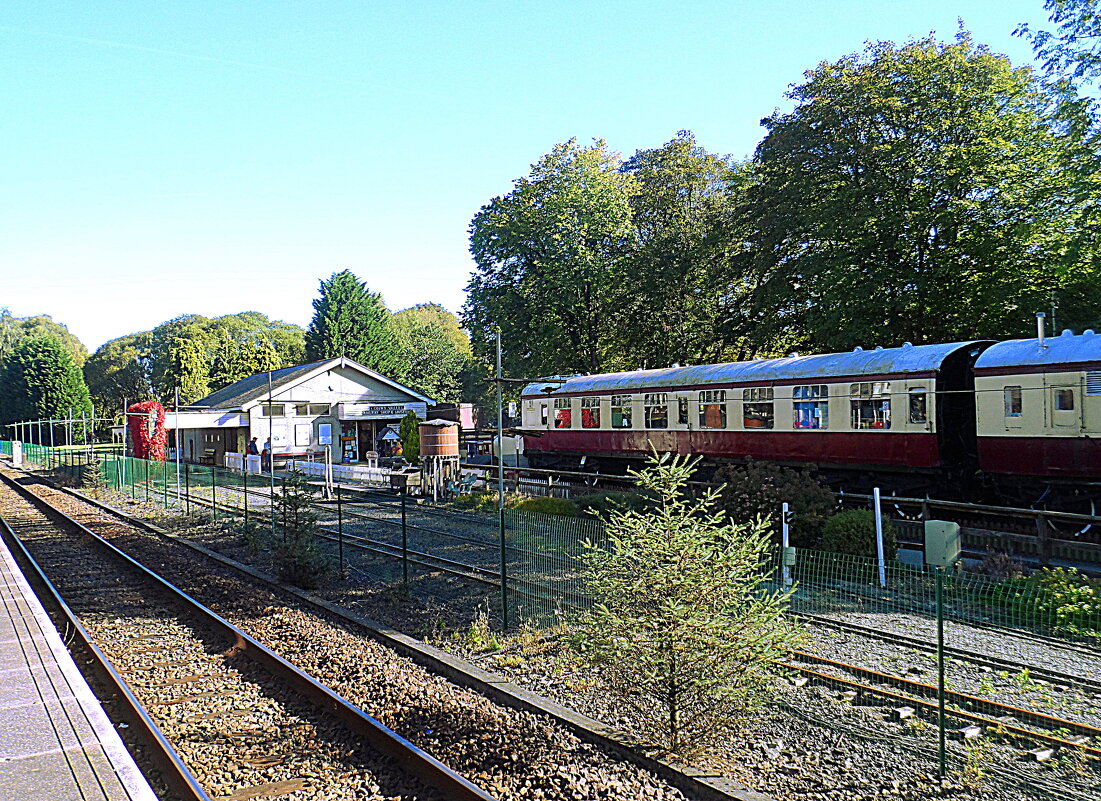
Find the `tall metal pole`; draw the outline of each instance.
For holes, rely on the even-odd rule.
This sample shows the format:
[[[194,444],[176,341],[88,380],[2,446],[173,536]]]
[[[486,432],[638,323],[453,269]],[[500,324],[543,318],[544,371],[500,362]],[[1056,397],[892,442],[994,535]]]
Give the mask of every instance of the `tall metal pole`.
[[[180,429],[179,408],[180,402],[179,387],[175,387],[175,427],[174,431],[176,458],[176,479],[177,501],[179,504],[181,487],[180,484],[180,469],[182,445],[180,435]]]
[[[271,536],[274,541],[276,528],[275,511],[275,501],[274,452],[273,419],[272,415],[273,407],[272,374],[270,369],[268,375],[269,402],[268,405],[268,424],[269,428],[268,445],[269,470],[270,478],[270,486]]]
[[[496,356],[497,416],[498,464],[498,490],[501,590],[502,626],[504,630],[509,629],[507,591],[507,568],[505,526],[504,463],[503,422],[503,392],[502,369],[501,334],[499,330],[496,334]]]
[[[943,587],[943,568],[938,565],[935,569],[936,587],[937,639],[938,679],[938,774],[940,778],[946,777],[946,741],[945,718],[945,689],[944,630]]]
[[[885,556],[883,538],[882,511],[881,504],[880,491],[879,487],[873,487],[874,509],[874,515],[876,535],[879,580],[880,586],[885,589],[887,585],[885,574]]]
[[[338,518],[338,540],[339,568],[341,577],[344,578],[344,553],[343,530],[342,495],[340,485],[336,485],[336,495]]]

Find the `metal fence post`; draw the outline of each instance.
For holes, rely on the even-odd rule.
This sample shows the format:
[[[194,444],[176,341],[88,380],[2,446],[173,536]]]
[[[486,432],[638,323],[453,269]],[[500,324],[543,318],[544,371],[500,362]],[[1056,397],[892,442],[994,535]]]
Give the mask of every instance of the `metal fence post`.
[[[211,505],[212,515],[212,519],[215,523],[217,520],[216,491],[217,484],[216,477],[216,467],[212,465],[211,470],[212,501]]]
[[[135,474],[136,470],[136,461],[133,457],[129,457],[131,461],[130,465],[130,486],[132,499],[136,499],[136,478]]]
[[[499,511],[500,556],[500,576],[501,590],[502,624],[503,630],[507,631],[509,627],[507,591],[506,548],[505,511],[503,504]]]
[[[281,478],[281,501],[283,521],[282,520],[283,536],[283,543],[286,544],[287,532],[287,514],[286,491],[286,478],[285,476]]]
[[[162,471],[163,493],[163,504],[165,509],[167,510],[168,506],[167,500],[168,496],[167,469],[167,460],[162,461]]]
[[[938,681],[938,776],[943,779],[946,775],[946,741],[945,718],[944,630],[943,585],[943,568],[939,566],[935,567],[936,589],[937,639]]]
[[[1050,560],[1050,553],[1051,549],[1050,536],[1050,527],[1046,515],[1041,513],[1036,516],[1037,539],[1039,562],[1042,567],[1048,567]]]
[[[402,563],[403,585],[408,585],[408,558],[407,525],[406,492],[403,488],[401,491],[401,521],[402,543]]]
[[[343,531],[342,500],[342,495],[339,483],[336,487],[336,494],[338,517],[338,558],[340,573],[343,578],[344,573],[344,554]]]
[[[142,459],[145,482],[145,498],[147,504],[150,499],[150,479],[149,460]]]
[[[244,523],[247,530],[249,520],[248,495],[248,480],[247,457],[246,458],[246,467],[243,473],[243,503]]]
[[[184,497],[186,509],[186,514],[190,517],[190,495],[189,472],[189,463],[185,463],[185,486]]]

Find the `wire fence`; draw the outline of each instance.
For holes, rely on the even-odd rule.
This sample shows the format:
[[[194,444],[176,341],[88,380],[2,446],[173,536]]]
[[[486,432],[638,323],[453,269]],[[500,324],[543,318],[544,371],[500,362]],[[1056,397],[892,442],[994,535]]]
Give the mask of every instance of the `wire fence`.
[[[493,619],[502,627],[555,621],[587,605],[583,557],[587,544],[599,547],[607,540],[601,520],[506,509],[501,515],[461,511],[376,487],[344,487],[313,505],[320,521],[320,546],[341,568],[383,580],[425,585],[424,594],[442,594],[439,585],[458,578],[478,587]],[[121,456],[115,448],[57,447],[23,444],[23,460],[72,483],[109,488],[132,499],[186,514],[201,513],[228,525],[252,522],[285,539],[280,499],[285,492],[286,472],[255,474],[234,469]],[[1101,588],[1060,569],[1012,574],[993,576],[957,569],[944,576],[945,619],[960,623],[997,626],[1092,643],[1101,641]],[[881,568],[875,559],[806,549],[796,549],[793,562],[785,565],[779,548],[762,567],[766,588],[795,585],[791,606],[794,612],[819,615],[879,615],[903,613],[928,618],[935,616],[935,579],[931,570],[889,560]],[[0,454],[12,458],[12,442],[1,441]]]

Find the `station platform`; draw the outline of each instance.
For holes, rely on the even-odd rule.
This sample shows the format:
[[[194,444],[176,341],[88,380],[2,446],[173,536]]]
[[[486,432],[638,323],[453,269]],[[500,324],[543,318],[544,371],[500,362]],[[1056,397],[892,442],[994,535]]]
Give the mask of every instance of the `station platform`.
[[[80,673],[53,624],[4,543],[0,539],[0,801],[156,801],[156,796],[131,758],[97,699]]]

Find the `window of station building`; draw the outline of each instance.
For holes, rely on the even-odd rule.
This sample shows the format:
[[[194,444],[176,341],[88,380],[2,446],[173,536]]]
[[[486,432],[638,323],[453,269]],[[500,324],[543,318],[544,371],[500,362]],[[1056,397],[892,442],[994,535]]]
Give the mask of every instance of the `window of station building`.
[[[797,429],[827,429],[829,424],[828,395],[828,385],[805,385],[793,387],[793,427]]]
[[[910,424],[923,424],[928,421],[927,398],[927,391],[922,388],[910,388],[908,394],[908,419]]]
[[[1053,391],[1054,409],[1057,411],[1073,411],[1075,407],[1074,389],[1066,388],[1055,388]]]
[[[699,428],[718,429],[725,429],[727,425],[726,390],[712,390],[710,391],[700,391],[699,396]]]
[[[771,386],[761,388],[749,388],[743,390],[743,428],[748,429],[772,429],[774,425],[774,390]]]
[[[687,426],[689,425],[690,416],[689,405],[689,399],[685,397],[678,398],[678,425]]]
[[[261,407],[261,416],[266,417],[278,417],[285,416],[285,404],[263,404]]]
[[[1003,389],[1004,411],[1005,417],[1021,417],[1023,412],[1022,389],[1020,386],[1008,386]]]
[[[644,400],[645,428],[650,429],[667,429],[669,422],[669,407],[666,393],[645,393]]]
[[[891,417],[890,382],[863,382],[850,385],[851,425],[854,430],[882,430],[891,428]],[[909,413],[913,422],[915,399],[911,397],[909,403]],[[921,415],[925,414],[925,392],[921,392]]]
[[[583,428],[600,428],[600,397],[583,397],[581,400],[581,423]]]
[[[611,398],[611,422],[612,428],[632,428],[632,411],[631,402],[632,396],[628,395],[613,395]]]
[[[299,416],[307,416],[328,415],[330,412],[330,404],[295,404],[295,414]]]
[[[555,398],[553,402],[554,406],[554,428],[570,428],[572,424],[571,398]]]

